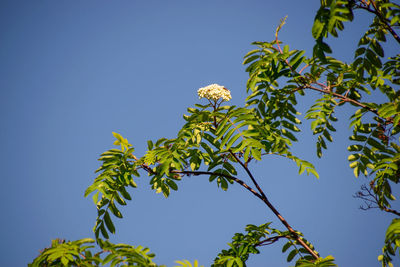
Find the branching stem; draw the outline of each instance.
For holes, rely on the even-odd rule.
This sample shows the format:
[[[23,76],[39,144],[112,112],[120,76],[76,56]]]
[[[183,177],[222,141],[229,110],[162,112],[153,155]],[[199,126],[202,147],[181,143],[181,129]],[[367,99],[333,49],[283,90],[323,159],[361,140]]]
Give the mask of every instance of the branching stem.
[[[360,205],[360,209],[365,210],[371,209],[374,208],[378,208],[386,212],[394,214],[398,216],[400,216],[400,212],[396,211],[398,210],[391,209],[380,204],[379,200],[377,196],[373,191],[373,190],[368,188],[365,184],[361,186],[361,191],[357,192],[357,194],[353,197],[358,198],[364,200],[366,207]]]

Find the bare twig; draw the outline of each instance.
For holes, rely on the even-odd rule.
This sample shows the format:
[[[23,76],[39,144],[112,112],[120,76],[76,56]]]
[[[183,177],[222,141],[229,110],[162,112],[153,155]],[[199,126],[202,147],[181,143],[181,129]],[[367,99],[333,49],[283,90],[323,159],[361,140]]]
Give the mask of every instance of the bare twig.
[[[360,209],[365,210],[376,208],[378,208],[386,212],[394,214],[398,216],[400,216],[400,212],[397,211],[393,209],[391,209],[380,204],[378,197],[373,191],[372,189],[367,187],[366,185],[362,185],[361,187],[361,191],[358,191],[353,197],[361,199],[364,201],[364,206],[362,205],[361,204]]]

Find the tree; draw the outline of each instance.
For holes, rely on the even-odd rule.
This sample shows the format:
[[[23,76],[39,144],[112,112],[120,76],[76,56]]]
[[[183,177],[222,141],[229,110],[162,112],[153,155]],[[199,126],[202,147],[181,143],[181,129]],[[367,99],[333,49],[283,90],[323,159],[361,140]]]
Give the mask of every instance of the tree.
[[[224,105],[231,98],[229,90],[222,86],[214,84],[198,89],[199,97],[208,99],[206,104],[196,104],[194,108],[188,108],[188,115],[183,115],[186,122],[174,139],[162,138],[154,142],[148,140],[148,151],[141,157],[135,155],[133,146],[121,135],[113,133],[116,139],[114,144],[121,147],[108,150],[101,155],[102,166],[97,170],[98,176],[86,191],[85,196],[92,194],[98,213],[94,229],[95,239],[83,239],[75,241],[54,240],[51,247],[44,250],[30,266],[74,265],[79,266],[96,266],[104,264],[131,266],[157,266],[153,261],[154,255],[146,248],[120,244],[113,244],[106,240],[116,232],[112,217],[123,218],[118,205],[126,205],[131,198],[128,187],[136,188],[134,177],[147,174],[152,188],[166,197],[174,190],[178,190],[178,182],[188,176],[206,176],[223,190],[227,190],[231,184],[237,184],[264,203],[274,214],[282,225],[282,229],[272,228],[269,222],[259,226],[249,224],[243,233],[236,233],[227,250],[222,250],[215,259],[213,266],[245,266],[250,254],[260,253],[259,248],[282,239],[287,240],[282,249],[287,255],[288,262],[295,260],[295,266],[335,266],[333,256],[321,257],[312,244],[285,219],[264,193],[251,169],[252,163],[263,160],[270,155],[277,155],[295,162],[299,168],[299,174],[304,172],[319,177],[314,166],[291,152],[292,143],[297,141],[298,126],[301,122],[297,108],[297,100],[301,97],[312,97],[315,91],[321,96],[307,111],[305,119],[311,120],[311,132],[317,136],[316,147],[317,156],[321,157],[329,142],[333,142],[331,134],[335,129],[336,114],[343,105],[352,105],[355,109],[349,124],[354,133],[348,138],[354,143],[347,148],[351,153],[348,159],[355,176],[364,175],[370,180],[369,184],[362,186],[356,197],[364,201],[363,209],[378,208],[395,216],[386,233],[382,256],[377,257],[383,266],[392,266],[392,257],[399,253],[400,239],[400,213],[390,206],[395,200],[391,187],[400,181],[400,147],[399,143],[400,121],[400,92],[397,88],[400,82],[400,54],[386,57],[381,43],[389,42],[393,45],[400,45],[400,38],[396,32],[400,25],[400,6],[388,0],[361,1],[322,0],[312,28],[312,35],[316,41],[311,58],[305,57],[305,51],[292,50],[279,39],[279,32],[285,22],[284,18],[277,29],[274,40],[267,42],[253,42],[257,48],[246,54],[244,63],[250,76],[247,85],[247,96],[244,107]],[[338,37],[346,22],[351,22],[358,11],[371,13],[373,20],[366,33],[362,35],[352,63],[345,63],[328,55],[334,53],[326,41],[329,36]],[[380,103],[363,101],[368,94],[384,96],[387,101]],[[185,260],[176,262],[182,266],[198,266],[198,262],[191,263]],[[250,183],[237,176],[239,168],[245,172]],[[92,253],[94,241],[100,247],[99,253]]]

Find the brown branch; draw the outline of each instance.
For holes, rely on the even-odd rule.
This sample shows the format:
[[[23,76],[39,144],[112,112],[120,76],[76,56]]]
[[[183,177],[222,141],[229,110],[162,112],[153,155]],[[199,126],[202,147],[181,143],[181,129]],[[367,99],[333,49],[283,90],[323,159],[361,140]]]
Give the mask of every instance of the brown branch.
[[[296,232],[287,222],[271,203],[269,201],[261,189],[261,193],[258,193],[244,182],[237,178],[229,175],[217,173],[206,171],[184,171],[172,170],[171,173],[190,175],[216,175],[221,176],[236,182],[244,187],[254,195],[265,203],[286,227],[289,231],[295,240],[307,250],[315,259],[319,258],[318,254],[307,245]],[[250,172],[251,177],[253,177],[251,174]]]
[[[296,82],[299,87],[291,91],[291,93],[295,92],[299,90],[307,89],[307,88],[321,92],[325,94],[331,94],[345,102],[350,102],[356,105],[366,109],[374,113],[379,116],[377,111],[353,99],[347,97],[347,94],[344,96],[331,91],[329,87],[320,83],[315,83],[322,87],[328,89],[323,89],[313,86],[309,84],[300,84],[300,83],[296,81]],[[296,74],[301,76],[301,72],[309,65],[304,66],[301,70],[302,71],[298,72],[295,70],[293,68],[289,63],[287,59],[284,60],[288,66],[291,71]],[[282,51],[278,44],[278,49],[271,47],[282,54]]]
[[[392,213],[398,216],[400,216],[400,213],[397,211],[393,209],[390,209],[386,207],[382,207],[380,206],[381,209],[389,213]]]
[[[267,198],[260,186],[259,186],[257,182],[248,168],[237,156],[235,153],[234,154],[230,148],[229,150],[230,154],[234,157],[237,162],[244,168],[246,172],[249,176],[255,186],[261,195],[264,199],[268,199]]]
[[[228,175],[220,173],[211,172],[207,171],[184,171],[172,170],[171,173],[181,174],[190,175],[197,175],[195,176],[202,175],[215,175],[223,177],[228,179],[234,181],[244,187],[253,194],[260,199],[263,200],[262,196],[258,193],[252,188],[240,179],[233,176]]]
[[[373,109],[362,103],[355,100],[342,95],[331,91],[329,90],[323,89],[307,84],[307,85],[300,89],[306,89],[306,88],[320,92],[325,94],[329,94],[334,96],[340,99],[345,102],[350,102],[356,105],[366,109],[369,111],[374,113],[379,116],[377,110]],[[327,87],[319,83],[317,83],[320,86],[325,87]]]
[[[272,204],[268,199],[258,184],[250,171],[244,163],[239,160],[235,154],[231,151],[230,150],[231,153],[241,166],[243,167],[258,190],[262,197],[262,200],[278,218],[281,222],[289,231],[292,235],[294,239],[310,253],[315,259],[319,258],[318,254],[308,246],[296,232],[289,224],[285,219]]]
[[[387,30],[389,31],[396,41],[400,44],[400,37],[394,30],[389,23],[389,22],[382,14],[378,9],[376,5],[375,1],[371,1],[371,3],[374,9],[371,9],[368,4],[364,3],[364,7],[363,5],[357,5],[358,8],[363,9],[377,16],[384,25]]]
[[[376,12],[375,14],[379,17],[379,18],[385,25],[387,29],[392,35],[399,44],[400,44],[400,38],[399,36],[393,29],[390,25],[387,19],[383,17],[382,13],[380,12],[379,11],[376,5],[375,1],[371,1],[371,3],[373,6]]]
[[[171,170],[170,173],[182,174],[187,175],[215,175],[219,176],[224,177],[237,183],[244,187],[254,195],[265,203],[278,218],[282,223],[289,231],[295,240],[309,252],[315,259],[319,258],[318,254],[307,245],[296,232],[288,223],[267,198],[262,190],[247,167],[239,160],[235,154],[230,151],[235,158],[244,168],[250,177],[260,193],[257,192],[252,188],[240,179],[233,176],[220,173],[211,172],[207,171],[185,171]],[[151,168],[145,164],[141,164],[142,168],[149,173],[154,174]],[[138,159],[134,156],[133,156],[136,161]]]
[[[400,216],[400,212],[396,211],[398,210],[391,209],[380,204],[377,195],[370,189],[365,185],[361,185],[361,191],[357,192],[354,196],[356,198],[363,199],[366,206],[367,207],[361,206],[360,205],[360,209],[365,210],[371,209],[374,208],[378,208],[386,212],[394,214],[398,216]],[[372,206],[375,205],[377,206]]]
[[[259,242],[260,243],[255,244],[256,247],[259,246],[269,245],[277,241],[282,238],[288,238],[288,236],[284,235],[282,236],[277,236],[271,237]]]
[[[309,65],[310,64],[307,64],[297,73],[301,74]]]

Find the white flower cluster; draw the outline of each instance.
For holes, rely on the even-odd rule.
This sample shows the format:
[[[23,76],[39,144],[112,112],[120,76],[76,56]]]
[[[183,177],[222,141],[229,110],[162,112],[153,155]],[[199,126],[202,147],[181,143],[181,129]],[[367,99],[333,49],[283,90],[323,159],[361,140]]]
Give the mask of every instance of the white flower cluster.
[[[197,92],[200,98],[207,98],[207,99],[216,101],[221,98],[225,101],[230,101],[231,97],[230,91],[223,86],[216,84],[212,84],[205,87],[200,88]]]

